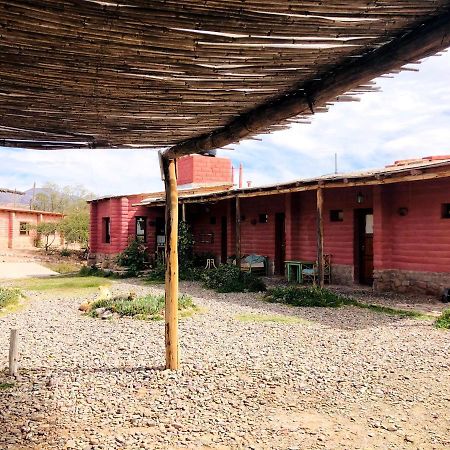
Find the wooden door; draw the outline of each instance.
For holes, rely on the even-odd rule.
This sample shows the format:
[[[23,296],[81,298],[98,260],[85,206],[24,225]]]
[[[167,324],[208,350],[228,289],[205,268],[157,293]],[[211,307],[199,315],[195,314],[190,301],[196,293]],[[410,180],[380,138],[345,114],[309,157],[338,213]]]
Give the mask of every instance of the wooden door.
[[[228,217],[224,216],[221,219],[221,262],[222,264],[226,264],[227,260],[227,247],[228,243],[227,236],[227,218]]]
[[[372,285],[373,281],[373,276],[374,264],[373,260],[374,256],[373,251],[373,209],[363,209],[361,210],[357,210],[356,217],[356,237],[355,246],[356,250],[355,271],[355,279],[359,281],[362,284]]]
[[[285,231],[285,213],[277,213],[275,216],[275,273],[280,275],[284,275],[285,259],[285,248],[286,244]]]

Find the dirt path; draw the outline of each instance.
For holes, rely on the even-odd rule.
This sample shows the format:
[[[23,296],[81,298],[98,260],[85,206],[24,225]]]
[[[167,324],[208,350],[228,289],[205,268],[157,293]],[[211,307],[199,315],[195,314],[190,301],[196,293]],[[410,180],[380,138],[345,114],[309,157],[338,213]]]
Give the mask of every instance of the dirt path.
[[[0,262],[0,280],[13,279],[28,278],[33,277],[50,276],[59,275],[58,273],[38,263],[34,262]]]
[[[263,303],[256,294],[215,294],[192,284],[182,284],[182,291],[191,293],[204,312],[180,323],[183,371],[173,373],[161,370],[164,360],[163,323],[126,320],[103,321],[83,316],[76,310],[83,297],[35,295],[27,309],[0,319],[0,348],[7,349],[9,328],[18,326],[21,336],[21,354],[22,380],[12,388],[0,390],[0,449],[174,449],[179,448],[252,449],[445,449],[450,445],[450,334],[433,328],[431,322],[394,317],[349,307],[338,309],[294,308]],[[294,316],[300,319],[297,323],[247,322],[249,314]],[[116,282],[114,290],[144,292],[161,290]],[[4,350],[0,363],[5,368],[7,360]]]

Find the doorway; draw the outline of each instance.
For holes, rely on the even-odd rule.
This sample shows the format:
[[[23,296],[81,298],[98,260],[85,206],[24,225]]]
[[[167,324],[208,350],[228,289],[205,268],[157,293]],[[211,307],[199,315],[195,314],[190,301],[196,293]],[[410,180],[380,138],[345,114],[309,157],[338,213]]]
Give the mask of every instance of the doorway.
[[[373,251],[373,209],[359,209],[355,211],[355,280],[364,285],[373,285],[373,276],[374,264],[373,260],[374,256]]]
[[[284,275],[285,259],[285,248],[286,244],[285,229],[285,213],[276,213],[275,218],[275,274]]]
[[[224,216],[221,219],[221,263],[226,265],[227,261],[227,247],[228,243],[227,236],[227,218],[228,217]]]

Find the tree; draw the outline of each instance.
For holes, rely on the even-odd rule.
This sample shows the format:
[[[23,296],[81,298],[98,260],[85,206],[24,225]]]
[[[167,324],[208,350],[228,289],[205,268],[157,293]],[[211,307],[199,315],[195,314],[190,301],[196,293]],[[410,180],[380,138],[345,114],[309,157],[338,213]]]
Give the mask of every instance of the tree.
[[[56,239],[56,234],[58,230],[58,223],[54,222],[40,222],[35,228],[40,238],[44,237],[45,239],[44,246],[46,253],[50,247]]]
[[[67,244],[76,243],[80,244],[82,247],[86,247],[88,245],[89,233],[89,215],[87,211],[76,211],[69,212],[59,224],[59,230],[63,236]]]
[[[31,206],[32,209],[45,211],[56,212],[67,214],[72,211],[88,211],[86,201],[92,198],[93,194],[88,191],[81,185],[62,187],[52,183],[46,183],[35,196]]]
[[[81,185],[62,187],[52,183],[46,183],[35,196],[31,206],[32,209],[46,211],[63,213],[66,216],[59,223],[56,231],[60,232],[67,244],[73,243],[77,243],[85,247],[88,245],[89,226],[89,209],[87,201],[94,196]]]

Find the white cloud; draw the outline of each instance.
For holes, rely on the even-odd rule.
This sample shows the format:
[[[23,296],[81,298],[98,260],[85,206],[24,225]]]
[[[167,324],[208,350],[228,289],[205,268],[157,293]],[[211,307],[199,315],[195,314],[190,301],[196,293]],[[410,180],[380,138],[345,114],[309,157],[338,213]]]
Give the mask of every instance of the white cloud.
[[[262,141],[248,140],[236,145],[234,152],[220,151],[219,155],[231,157],[237,167],[240,161],[244,164],[244,179],[253,181],[253,185],[284,181],[332,172],[334,168],[334,152],[338,153],[339,171],[346,171],[383,166],[397,159],[435,154],[450,154],[450,86],[448,82],[450,71],[450,53],[437,57],[431,57],[418,66],[420,72],[403,72],[393,78],[382,78],[377,81],[383,92],[361,95],[361,102],[339,103],[331,107],[328,113],[314,115],[310,125],[294,125],[288,130],[262,136]],[[35,180],[38,186],[49,180],[62,185],[82,184],[99,195],[118,193],[145,192],[162,189],[157,154],[155,150],[81,150],[59,151],[27,151],[12,149],[1,149],[0,187],[24,189],[31,187]]]

